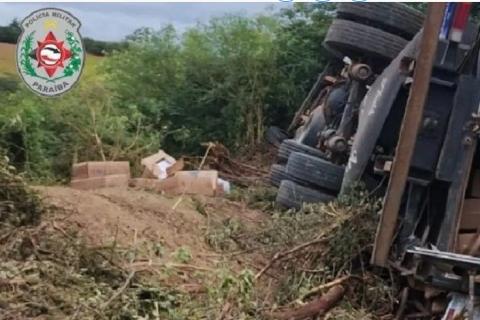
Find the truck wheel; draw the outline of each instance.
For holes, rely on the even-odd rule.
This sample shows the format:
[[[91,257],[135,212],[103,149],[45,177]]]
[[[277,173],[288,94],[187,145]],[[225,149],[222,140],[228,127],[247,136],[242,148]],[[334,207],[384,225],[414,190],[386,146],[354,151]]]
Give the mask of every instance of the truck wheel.
[[[315,148],[306,145],[301,143],[294,140],[289,139],[282,142],[280,147],[277,158],[277,162],[281,164],[283,163],[287,163],[289,158],[290,154],[297,152],[310,155],[321,158],[326,158],[325,153]]]
[[[302,181],[297,179],[286,172],[286,168],[284,165],[274,164],[271,168],[270,172],[269,181],[271,185],[278,188],[280,186],[281,182],[285,180],[289,180],[302,185]]]
[[[371,2],[362,4],[342,2],[338,4],[336,12],[339,19],[352,20],[367,25],[373,26],[387,32],[398,35],[410,41],[415,34],[419,32],[423,25],[424,17],[421,12],[402,3],[389,2],[375,3]]]
[[[321,159],[317,157],[295,152],[290,155],[286,168],[286,172],[295,178],[310,184],[336,192],[340,191],[342,184],[343,177],[345,172],[345,168],[327,161],[328,160]]]
[[[358,57],[377,58],[390,60],[396,57],[401,50],[405,47],[408,41],[400,37],[375,28],[351,21],[337,19],[332,22],[324,41],[324,46],[335,54],[340,53],[343,55]]]
[[[303,203],[311,204],[316,203],[326,203],[331,201],[335,199],[335,197],[297,184],[293,182],[288,180],[281,181],[280,187],[277,194],[276,202],[279,204],[288,208],[293,208],[297,210],[301,209]]]

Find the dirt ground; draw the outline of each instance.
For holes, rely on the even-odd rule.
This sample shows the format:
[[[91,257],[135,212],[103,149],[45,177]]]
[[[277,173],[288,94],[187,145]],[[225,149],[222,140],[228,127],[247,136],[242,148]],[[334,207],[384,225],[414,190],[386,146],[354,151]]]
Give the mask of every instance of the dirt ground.
[[[84,191],[76,190],[66,187],[41,187],[37,188],[45,198],[46,204],[55,208],[55,220],[71,230],[72,224],[76,225],[82,237],[97,245],[110,245],[114,242],[119,246],[127,247],[144,240],[150,243],[159,243],[166,252],[165,258],[179,248],[188,248],[192,256],[192,264],[208,266],[217,263],[219,258],[224,258],[213,250],[206,242],[205,236],[208,227],[212,224],[229,218],[233,218],[252,228],[259,227],[259,222],[267,220],[267,215],[259,211],[249,209],[241,203],[232,202],[221,198],[212,198],[196,196],[170,197],[151,192],[131,189],[105,189],[94,191]],[[235,266],[242,262],[234,261]],[[262,257],[250,257],[257,260]]]

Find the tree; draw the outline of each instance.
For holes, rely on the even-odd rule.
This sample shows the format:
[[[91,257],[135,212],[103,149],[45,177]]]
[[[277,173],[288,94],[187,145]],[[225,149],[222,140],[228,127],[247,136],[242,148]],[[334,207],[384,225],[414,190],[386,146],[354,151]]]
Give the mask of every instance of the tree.
[[[202,141],[217,140],[235,148],[256,144],[262,139],[265,125],[271,101],[280,101],[279,84],[288,81],[288,74],[278,69],[277,58],[279,51],[275,40],[280,30],[279,20],[275,17],[261,16],[252,19],[230,15],[210,20],[186,32],[182,35],[178,35],[172,26],[167,26],[158,32],[148,29],[137,30],[129,39],[131,43],[129,49],[109,58],[106,65],[106,72],[110,74],[110,85],[118,93],[119,103],[125,105],[136,104],[144,114],[148,114],[152,124],[159,130],[165,130],[164,148],[172,152],[183,150],[197,153]],[[140,70],[133,74],[131,70]]]
[[[16,44],[17,40],[20,35],[22,31],[20,24],[17,19],[15,19],[7,26],[0,26],[0,43],[5,43]]]

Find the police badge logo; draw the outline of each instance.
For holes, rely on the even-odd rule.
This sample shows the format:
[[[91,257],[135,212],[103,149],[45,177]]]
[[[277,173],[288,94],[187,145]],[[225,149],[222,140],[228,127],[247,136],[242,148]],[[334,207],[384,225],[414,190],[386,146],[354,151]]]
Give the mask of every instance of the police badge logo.
[[[20,23],[23,31],[18,40],[16,56],[18,71],[23,81],[30,90],[42,96],[53,97],[63,94],[71,89],[79,80],[84,66],[85,58],[83,43],[79,31],[81,24],[79,20],[64,10],[52,8],[47,8],[33,12]]]

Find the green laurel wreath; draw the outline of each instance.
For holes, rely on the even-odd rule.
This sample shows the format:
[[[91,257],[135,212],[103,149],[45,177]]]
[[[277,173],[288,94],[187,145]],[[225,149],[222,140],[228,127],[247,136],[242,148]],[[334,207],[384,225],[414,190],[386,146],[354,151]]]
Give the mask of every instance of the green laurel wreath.
[[[80,55],[82,51],[79,40],[75,38],[73,32],[66,30],[65,32],[66,36],[66,40],[70,47],[71,55],[68,65],[64,69],[64,75],[53,79],[46,78],[38,75],[35,70],[31,62],[31,59],[29,55],[33,47],[33,38],[35,31],[34,31],[27,35],[23,42],[23,46],[21,49],[21,59],[20,64],[22,68],[23,73],[33,77],[42,79],[48,82],[54,82],[58,80],[63,78],[72,76],[76,72],[80,70],[82,62]]]
[[[65,67],[64,72],[64,76],[61,78],[72,76],[74,73],[79,71],[81,66],[82,61],[80,57],[81,51],[82,53],[82,49],[80,45],[80,41],[76,39],[74,35],[71,31],[67,30],[65,32],[67,37],[66,37],[68,44],[69,44],[72,55],[69,60],[69,64]]]
[[[33,77],[39,77],[36,72],[32,64],[31,65],[31,60],[29,54],[32,49],[33,37],[35,31],[33,31],[25,38],[23,42],[23,46],[21,49],[21,59],[20,64],[22,67],[24,73]]]

